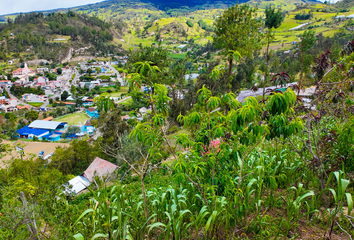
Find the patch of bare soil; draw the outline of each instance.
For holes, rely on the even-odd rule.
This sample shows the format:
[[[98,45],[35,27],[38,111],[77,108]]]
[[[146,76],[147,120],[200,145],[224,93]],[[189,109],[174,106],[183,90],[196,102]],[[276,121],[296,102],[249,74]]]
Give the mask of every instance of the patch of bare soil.
[[[54,152],[57,147],[67,147],[71,144],[67,143],[63,143],[45,142],[25,142],[21,140],[19,140],[15,142],[4,140],[3,143],[15,145],[18,144],[24,145],[23,149],[24,149],[25,156],[26,155],[31,153],[36,155],[36,156],[40,153],[38,152],[44,151],[44,156],[45,156],[53,152]],[[0,160],[0,168],[2,168],[6,166],[9,162],[10,161],[12,156],[17,157],[19,157],[18,153],[14,150],[11,154],[4,157]]]

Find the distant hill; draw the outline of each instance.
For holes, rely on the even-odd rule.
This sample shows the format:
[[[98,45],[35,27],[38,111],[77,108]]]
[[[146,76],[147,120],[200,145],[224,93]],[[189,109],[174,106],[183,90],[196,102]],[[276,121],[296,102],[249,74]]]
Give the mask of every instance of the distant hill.
[[[341,9],[345,9],[347,10],[354,7],[354,1],[352,0],[344,0],[340,1],[335,4],[336,8]]]
[[[121,38],[123,31],[125,25],[119,21],[108,23],[96,17],[78,13],[71,11],[64,13],[50,13],[46,15],[42,13],[38,13],[20,14],[14,19],[5,24],[0,24],[0,60],[5,60],[5,58],[21,58],[25,60],[31,60],[37,57],[38,58],[56,61],[61,61],[68,58],[68,55],[95,55],[111,53],[119,51],[121,46],[115,43],[113,39]]]
[[[207,1],[201,0],[174,0],[170,1],[162,0],[107,0],[107,1],[70,8],[72,11],[94,15],[102,19],[119,19],[130,20],[135,19],[142,20],[155,19],[163,17],[180,16],[199,10],[223,9],[235,4],[248,2],[259,7],[263,7],[269,4],[273,4],[276,6],[282,6],[283,9],[290,10],[295,9],[296,4],[307,3],[315,3],[315,1],[301,0],[266,0],[268,1],[260,0],[222,0],[224,1],[216,0],[211,0]],[[52,10],[44,11],[44,13],[66,11],[70,9],[56,9]],[[18,14],[12,14],[10,15],[6,15],[0,16],[0,20],[5,21],[7,17]]]

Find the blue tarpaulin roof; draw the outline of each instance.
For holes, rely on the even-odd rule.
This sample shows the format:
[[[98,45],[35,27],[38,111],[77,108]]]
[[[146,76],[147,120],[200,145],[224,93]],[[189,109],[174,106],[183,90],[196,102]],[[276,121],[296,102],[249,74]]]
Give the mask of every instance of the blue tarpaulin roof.
[[[41,135],[49,132],[48,130],[42,129],[34,129],[30,128],[27,126],[26,126],[22,128],[18,130],[17,129],[17,133],[19,133],[21,135],[26,136],[32,134],[36,136],[40,136]]]

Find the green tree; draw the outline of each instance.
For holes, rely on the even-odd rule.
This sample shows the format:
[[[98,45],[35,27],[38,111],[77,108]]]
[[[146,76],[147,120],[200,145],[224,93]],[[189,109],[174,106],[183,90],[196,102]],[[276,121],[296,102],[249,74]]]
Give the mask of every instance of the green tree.
[[[247,56],[251,54],[256,50],[261,49],[262,43],[262,35],[259,30],[261,26],[262,22],[257,16],[257,8],[253,8],[246,4],[240,5],[238,4],[226,10],[220,18],[218,18],[214,25],[215,30],[214,41],[217,47],[222,48],[229,64],[228,79],[229,77],[229,93],[231,90],[231,74],[232,76],[234,58],[236,53],[238,58],[241,56]]]
[[[69,126],[67,130],[62,136],[64,138],[70,137],[75,134],[78,133],[82,132],[81,131],[80,127],[73,125],[71,126]]]
[[[269,46],[270,42],[274,39],[274,34],[272,34],[272,29],[274,28],[275,29],[279,27],[284,19],[281,8],[276,11],[275,7],[268,5],[265,10],[265,16],[266,14],[265,22],[266,32],[267,46],[265,55],[266,61],[264,78],[263,95],[263,99],[264,101],[265,94],[265,90],[267,82],[268,75],[269,55]]]
[[[316,42],[315,31],[313,30],[306,30],[300,36],[301,41],[299,42],[298,46],[302,56],[301,64],[301,68],[299,84],[299,92],[302,87],[303,83],[303,79],[304,63],[305,54],[309,51],[309,49],[313,47]]]
[[[52,162],[48,165],[59,170],[64,174],[74,174],[72,175],[81,174],[90,165],[93,160],[98,154],[95,148],[89,144],[86,140],[74,140],[69,147],[62,148],[58,147],[55,151],[52,157]]]
[[[117,138],[117,134],[120,135],[129,130],[129,127],[121,118],[122,113],[120,109],[116,108],[108,112],[104,112],[106,111],[101,112],[97,120],[97,125],[99,128],[99,130],[102,134],[102,144],[107,147],[114,148],[118,146],[119,142]]]
[[[136,69],[136,73],[130,75],[131,77],[129,80],[129,85],[131,89],[138,89],[138,91],[141,87],[143,83],[151,87],[153,92],[154,90],[154,84],[159,82],[160,78],[158,76],[158,72],[162,72],[161,71],[156,65],[153,65],[153,62],[144,61],[146,62],[138,62],[134,64],[134,65]]]
[[[107,111],[112,110],[116,107],[115,106],[113,102],[110,98],[110,95],[107,93],[102,93],[101,95],[94,98],[93,104],[96,104],[100,112],[102,111],[109,112]]]
[[[71,85],[71,89],[70,91],[74,96],[76,92],[76,87],[73,85]]]
[[[88,68],[86,72],[87,74],[88,72],[89,76],[91,75],[93,71],[92,70],[91,68]]]
[[[62,68],[57,68],[57,74],[60,75],[62,74]]]
[[[65,90],[61,95],[61,101],[65,101],[69,96],[68,92]]]
[[[100,74],[101,72],[101,68],[99,67],[97,67],[95,68],[96,74]]]
[[[38,119],[39,115],[37,111],[32,110],[30,111],[25,114],[25,118],[29,121],[33,121],[37,119]]]
[[[17,122],[17,116],[13,113],[5,113],[5,119],[7,119],[13,123]]]

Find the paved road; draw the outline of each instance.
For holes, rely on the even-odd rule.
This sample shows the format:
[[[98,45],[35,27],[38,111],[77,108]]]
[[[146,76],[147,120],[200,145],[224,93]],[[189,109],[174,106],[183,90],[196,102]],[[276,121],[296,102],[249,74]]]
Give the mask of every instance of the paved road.
[[[120,73],[109,63],[110,64],[107,64],[110,69],[117,75],[117,79],[121,84],[121,86],[125,86],[126,83],[125,83],[121,77]]]
[[[28,107],[32,108],[32,106],[24,102],[16,97],[9,91],[8,91],[10,98],[15,99],[17,99],[20,105],[21,104],[25,106],[30,106]]]
[[[131,96],[124,98],[115,102],[116,103],[120,103],[125,101],[131,98]]]

